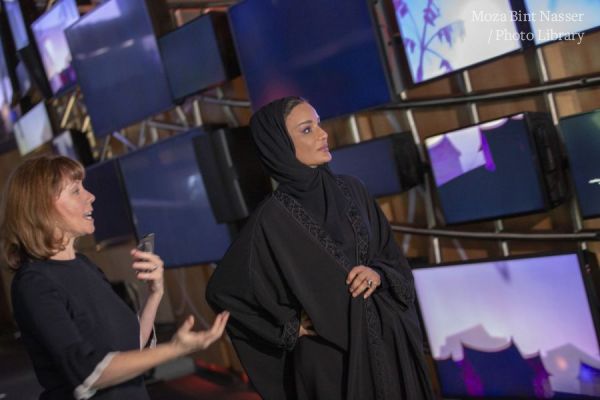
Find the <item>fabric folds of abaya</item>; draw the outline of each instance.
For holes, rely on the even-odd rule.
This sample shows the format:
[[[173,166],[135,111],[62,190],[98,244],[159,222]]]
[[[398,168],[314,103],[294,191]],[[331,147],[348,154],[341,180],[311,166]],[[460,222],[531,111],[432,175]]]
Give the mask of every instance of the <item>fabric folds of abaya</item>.
[[[286,132],[283,111],[286,101],[282,100],[270,104],[256,113],[251,122],[253,134],[265,165],[280,185],[277,191],[263,202],[247,223],[215,271],[207,289],[207,299],[216,311],[225,309],[231,312],[228,333],[251,380],[263,398],[277,400],[368,400],[433,399],[422,354],[422,338],[414,305],[414,287],[410,269],[395,242],[387,221],[377,205],[357,179],[333,174],[327,166],[309,168],[296,160],[292,143]],[[349,269],[358,264],[369,265],[380,273],[384,284],[368,299],[352,298],[345,282]],[[299,319],[302,309],[310,316],[318,337],[298,337]]]

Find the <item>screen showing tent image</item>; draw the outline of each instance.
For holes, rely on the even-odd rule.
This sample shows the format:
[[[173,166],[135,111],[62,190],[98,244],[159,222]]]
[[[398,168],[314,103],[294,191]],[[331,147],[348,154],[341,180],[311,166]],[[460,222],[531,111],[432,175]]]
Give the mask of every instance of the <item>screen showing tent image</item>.
[[[444,396],[452,397],[517,398],[600,398],[600,348],[578,254],[566,254],[438,266],[414,270],[417,297],[432,355],[435,361]]]
[[[541,181],[540,169],[534,146],[524,114],[518,114],[427,138],[425,144],[434,178],[437,193],[445,222],[449,224],[477,221],[540,211],[546,207],[544,190]]]

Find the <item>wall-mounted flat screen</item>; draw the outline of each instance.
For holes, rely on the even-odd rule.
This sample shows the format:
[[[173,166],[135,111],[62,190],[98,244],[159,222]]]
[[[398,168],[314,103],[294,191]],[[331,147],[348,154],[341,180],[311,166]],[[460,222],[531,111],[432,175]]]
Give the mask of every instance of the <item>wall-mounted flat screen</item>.
[[[53,148],[56,153],[79,161],[84,165],[91,165],[94,160],[90,145],[84,133],[74,130],[65,130],[53,138],[52,141]]]
[[[352,175],[357,177],[364,183],[371,195],[376,197],[400,193],[405,191],[417,185],[423,181],[423,174],[417,148],[410,133],[399,133],[384,137],[336,148],[331,151],[332,159],[329,163],[330,168],[337,174]]]
[[[525,4],[527,12],[527,17],[532,27],[536,44],[542,44],[560,40],[577,42],[575,43],[579,44],[585,43],[586,39],[585,31],[591,30],[600,26],[600,3],[596,0],[525,0]]]
[[[77,80],[75,72],[72,66],[72,59],[70,49],[65,37],[65,29],[79,19],[79,14],[75,0],[57,0],[51,9],[34,21],[31,27],[37,45],[50,87],[55,95],[75,85]]]
[[[13,84],[11,79],[5,54],[5,50],[2,44],[2,40],[0,38],[0,97],[0,104],[5,104],[12,105],[13,100],[14,92]]]
[[[409,67],[413,83],[417,84],[500,56],[521,49],[520,32],[511,17],[513,11],[510,0],[466,1],[442,0],[438,1],[420,0],[402,0],[393,2],[396,17],[401,34],[402,45]]]
[[[560,127],[569,160],[569,167],[576,192],[576,196],[582,217],[587,218],[600,217],[600,160],[598,156],[600,152],[600,109],[592,112],[567,117],[560,120]]]
[[[342,3],[332,0],[281,1],[248,0],[236,4],[229,9],[229,16],[242,72],[246,82],[252,105],[255,110],[275,99],[290,95],[302,96],[312,103],[322,119],[348,114],[390,102],[392,97],[380,48],[376,25],[367,1],[359,0],[347,0]]]
[[[19,0],[3,0],[4,8],[6,13],[16,49],[19,50],[29,45],[29,38],[26,25],[23,16]]]
[[[596,327],[597,307],[589,275],[583,272],[585,260],[575,253],[567,254],[459,263],[415,269],[414,274],[418,302],[444,398],[527,399],[596,399],[600,397],[600,388],[597,382],[600,371],[600,351]]]
[[[535,145],[529,131],[524,114],[520,114],[483,123],[427,138],[425,144],[429,159],[441,208],[447,224],[459,223],[504,217],[518,214],[531,213],[544,210],[547,206]]]
[[[118,160],[115,158],[92,165],[86,169],[86,176],[83,184],[96,198],[92,205],[95,228],[94,237],[98,248],[102,248],[135,238],[135,232],[126,192],[123,184]]]
[[[172,98],[146,1],[142,0],[111,0],[98,6],[84,16],[67,30],[66,34],[73,56],[73,64],[77,74],[84,101],[96,136],[101,137],[147,118],[172,106]]]
[[[193,130],[143,148],[120,158],[120,163],[138,238],[152,232],[156,234],[156,253],[160,255],[167,267],[187,266],[217,261],[221,259],[230,243],[228,225],[217,223],[213,214],[196,158],[193,145],[193,138],[206,133],[199,130]]]
[[[54,133],[52,121],[45,103],[41,102],[30,110],[19,119],[14,126],[14,132],[19,150],[22,156],[34,150],[43,144],[51,140]]]
[[[172,93],[175,99],[182,99],[193,94],[213,87],[239,76],[239,67],[237,61],[226,14],[216,13],[208,13],[189,22],[159,39],[159,44]]]

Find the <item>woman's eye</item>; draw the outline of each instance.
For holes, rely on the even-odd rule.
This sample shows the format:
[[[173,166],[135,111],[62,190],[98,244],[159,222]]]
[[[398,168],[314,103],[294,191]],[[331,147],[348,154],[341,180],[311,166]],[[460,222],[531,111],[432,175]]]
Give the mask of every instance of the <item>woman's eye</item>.
[[[309,127],[305,128],[302,131],[303,134],[307,134],[311,133],[312,129]]]

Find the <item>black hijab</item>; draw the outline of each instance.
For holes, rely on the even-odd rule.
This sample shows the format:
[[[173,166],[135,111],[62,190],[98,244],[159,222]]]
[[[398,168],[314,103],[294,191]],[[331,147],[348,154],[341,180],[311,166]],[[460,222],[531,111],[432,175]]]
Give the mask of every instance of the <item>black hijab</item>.
[[[295,103],[299,104],[307,102],[299,97],[286,97],[274,101],[264,106],[253,115],[250,122],[252,134],[258,149],[261,160],[269,173],[279,184],[278,190],[287,193],[301,204],[311,215],[317,223],[321,224],[334,240],[341,242],[347,235],[347,230],[351,229],[349,222],[345,215],[347,205],[346,200],[336,183],[336,178],[326,163],[315,168],[310,167],[302,163],[296,158],[294,145],[287,131],[284,114],[289,105]]]

